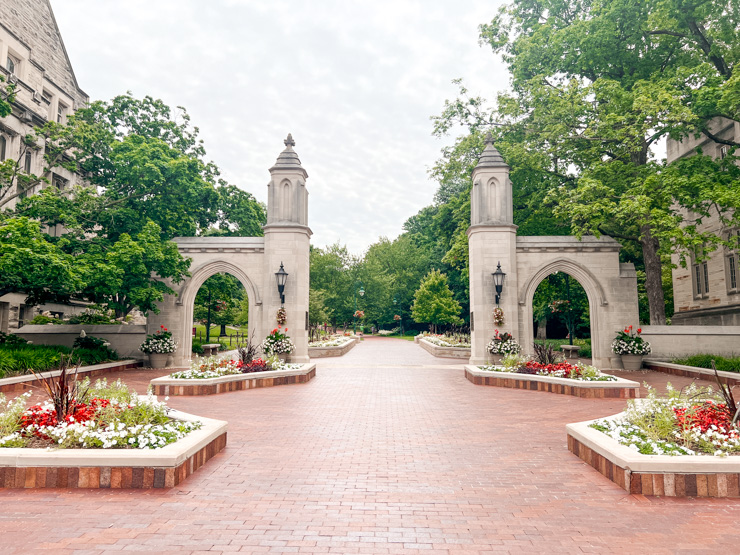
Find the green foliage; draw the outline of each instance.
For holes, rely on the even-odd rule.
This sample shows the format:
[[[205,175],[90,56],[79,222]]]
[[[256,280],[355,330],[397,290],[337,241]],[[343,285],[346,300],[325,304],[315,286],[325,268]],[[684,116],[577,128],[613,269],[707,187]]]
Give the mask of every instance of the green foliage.
[[[47,236],[41,232],[40,223],[25,217],[11,218],[3,220],[0,215],[0,296],[13,292],[23,292],[28,296],[26,304],[37,304],[47,301],[67,301],[70,295],[81,288],[83,281],[80,266],[74,256],[63,251],[68,242],[61,240],[56,244],[49,242]]]
[[[672,363],[701,368],[712,369],[711,362],[714,361],[718,371],[735,372],[740,372],[740,357],[726,357],[709,354],[697,354],[691,356],[672,360]]]
[[[192,346],[191,350],[193,354],[196,354],[201,356],[204,354],[204,350],[201,342],[195,339],[194,338],[192,342]]]
[[[438,270],[432,270],[422,281],[415,294],[412,309],[412,317],[416,323],[429,323],[436,329],[437,325],[452,324],[460,324],[464,321],[459,317],[461,306],[454,298],[448,284],[447,277]]]
[[[537,286],[533,301],[533,308],[534,316],[538,323],[555,320],[565,326],[572,341],[579,335],[588,335],[590,327],[589,304],[585,291],[578,281],[565,273],[559,272],[550,275]]]
[[[91,365],[119,359],[116,352],[106,347],[90,349],[72,349],[62,346],[32,345],[28,344],[16,346],[0,346],[0,377],[26,374],[32,369],[37,372],[52,370],[59,368],[61,357],[71,355],[74,363],[78,362],[82,365]]]
[[[58,318],[51,316],[47,316],[42,314],[38,314],[32,319],[27,324],[34,325],[45,325],[49,324],[58,325],[62,325],[66,322]]]
[[[226,325],[235,324],[239,316],[237,309],[244,299],[247,307],[242,307],[242,313],[246,309],[248,320],[248,299],[243,286],[237,278],[230,274],[220,273],[210,277],[203,283],[196,296],[194,307],[194,318],[206,325],[206,343],[210,342],[210,331],[211,324]]]
[[[107,346],[105,340],[101,338],[86,335],[84,336],[78,336],[73,343],[73,348],[88,349],[95,349]]]
[[[461,124],[470,133],[446,151],[437,167],[443,187],[456,182],[449,174],[460,175],[479,147],[475,138],[496,122],[496,145],[512,168],[513,192],[528,190],[532,214],[544,210],[555,225],[567,222],[567,231],[577,236],[609,234],[636,250],[638,270],[643,268],[651,323],[665,323],[662,256],[673,249],[685,256],[701,246],[707,254],[723,241],[712,233],[700,232],[687,213],[698,219],[717,212],[725,225],[737,225],[740,204],[739,169],[734,154],[721,161],[697,154],[668,165],[653,158],[654,145],[667,137],[679,139],[701,133],[714,139],[709,123],[719,116],[738,121],[738,77],[731,72],[740,56],[736,38],[740,12],[726,3],[705,0],[689,5],[677,0],[588,2],[540,0],[514,0],[505,5],[491,23],[481,26],[481,41],[503,56],[512,77],[511,91],[499,95],[494,109],[487,109],[481,98],[470,98],[462,85],[459,99],[446,103],[442,115],[435,119],[435,134],[442,135]],[[739,146],[733,139],[725,144]]]
[[[27,340],[17,335],[3,332],[0,332],[0,346],[5,346],[9,347],[13,346],[24,345],[28,343]]]
[[[68,324],[83,325],[103,325],[118,324],[120,323],[110,319],[108,314],[96,309],[89,309],[77,314],[70,316],[67,322]]]

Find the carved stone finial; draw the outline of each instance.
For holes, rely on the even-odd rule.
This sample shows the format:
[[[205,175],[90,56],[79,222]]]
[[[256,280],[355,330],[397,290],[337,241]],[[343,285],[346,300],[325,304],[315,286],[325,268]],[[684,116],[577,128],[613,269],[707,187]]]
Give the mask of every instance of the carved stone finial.
[[[292,137],[292,134],[289,133],[287,137],[284,141],[285,146],[288,147],[288,146],[293,147],[295,146],[295,142]]]
[[[492,133],[489,130],[487,133],[484,141],[486,145],[493,145],[494,143],[494,141]]]

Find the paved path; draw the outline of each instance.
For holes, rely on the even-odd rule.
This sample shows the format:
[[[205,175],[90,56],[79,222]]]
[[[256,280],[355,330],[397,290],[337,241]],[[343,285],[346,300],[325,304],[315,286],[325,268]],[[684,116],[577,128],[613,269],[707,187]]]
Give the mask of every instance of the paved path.
[[[0,490],[0,549],[1,553],[60,552],[98,553],[155,551],[159,552],[392,553],[460,554],[512,552],[725,553],[738,552],[740,508],[739,500],[662,499],[628,495],[566,450],[564,424],[619,412],[625,404],[614,400],[586,400],[545,393],[476,386],[465,380],[458,360],[436,359],[413,343],[395,339],[367,339],[341,359],[320,359],[317,377],[308,384],[251,390],[198,398],[170,398],[170,405],[197,414],[230,421],[228,448],[180,486],[167,491]],[[152,371],[128,372],[127,378],[143,390]],[[664,375],[648,373],[641,376],[659,386],[666,384]]]

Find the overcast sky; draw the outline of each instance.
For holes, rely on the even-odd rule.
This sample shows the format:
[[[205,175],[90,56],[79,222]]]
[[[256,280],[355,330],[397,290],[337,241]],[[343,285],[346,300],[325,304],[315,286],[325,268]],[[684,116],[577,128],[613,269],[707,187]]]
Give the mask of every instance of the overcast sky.
[[[205,142],[208,157],[220,167],[226,179],[265,201],[270,168],[281,150],[288,131],[293,134],[301,160],[309,175],[309,224],[314,233],[312,244],[323,247],[337,240],[359,255],[380,236],[397,237],[405,220],[431,202],[437,185],[427,175],[443,147],[453,140],[432,138],[430,116],[440,114],[445,100],[454,98],[458,89],[450,81],[461,77],[471,93],[490,99],[508,83],[505,69],[488,48],[479,46],[477,26],[492,19],[501,1],[468,0],[464,2],[403,0],[340,1],[226,0],[131,0],[116,2],[93,0],[51,0],[80,87],[94,99],[109,99],[130,89],[136,97],[150,95],[186,107]]]

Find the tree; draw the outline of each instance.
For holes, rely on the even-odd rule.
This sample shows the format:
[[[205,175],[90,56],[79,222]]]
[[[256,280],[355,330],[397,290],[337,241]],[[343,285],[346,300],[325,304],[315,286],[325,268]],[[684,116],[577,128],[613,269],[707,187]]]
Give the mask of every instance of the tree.
[[[19,160],[0,166],[0,192],[11,191],[0,198],[0,210],[35,185],[49,182],[53,169],[62,167],[84,177],[87,185],[64,190],[49,186],[37,194],[21,200],[15,208],[15,214],[35,219],[49,226],[62,225],[65,231],[63,240],[46,237],[64,252],[76,256],[76,265],[88,264],[84,286],[76,295],[107,305],[121,317],[137,306],[144,311],[156,310],[156,302],[172,290],[156,278],[169,279],[176,283],[186,276],[189,263],[179,255],[176,245],[168,240],[176,236],[190,236],[206,233],[215,226],[216,233],[234,235],[242,233],[261,234],[261,225],[264,221],[264,207],[249,194],[221,180],[217,166],[204,160],[205,150],[184,108],[173,110],[161,101],[149,97],[139,100],[129,94],[116,97],[109,102],[95,102],[69,116],[66,124],[51,122],[22,138],[26,148],[44,148],[44,168],[39,176],[24,173]]]
[[[206,343],[210,342],[210,328],[213,323],[221,326],[220,336],[226,335],[226,325],[233,324],[237,316],[236,309],[244,293],[243,284],[235,277],[230,274],[220,273],[209,277],[200,288],[195,298],[194,317],[204,322],[206,327]]]
[[[14,292],[27,294],[26,304],[38,304],[48,301],[58,301],[63,302],[82,288],[84,281],[81,264],[71,255],[64,252],[61,245],[49,243],[40,229],[40,224],[27,218],[11,218],[0,222],[0,296]]]
[[[550,193],[545,197],[555,216],[568,220],[573,234],[607,234],[639,245],[644,268],[651,323],[665,324],[665,304],[661,279],[663,258],[672,248],[687,254],[705,244],[705,254],[721,242],[721,238],[697,230],[696,223],[717,207],[725,224],[737,223],[740,192],[736,178],[722,175],[721,164],[702,156],[680,162],[674,170],[654,158],[655,143],[667,137],[679,139],[698,132],[712,137],[710,121],[719,116],[738,120],[738,78],[732,73],[739,54],[736,40],[740,12],[732,2],[665,0],[658,1],[604,0],[515,0],[503,8],[490,24],[481,26],[481,39],[504,57],[512,77],[512,92],[499,95],[496,108],[486,112],[480,99],[463,98],[447,105],[435,128],[440,133],[461,122],[473,134],[496,121],[504,126],[496,130],[499,149],[512,167],[539,175]],[[706,170],[699,180],[686,175],[700,165]]]
[[[412,309],[412,317],[416,323],[430,323],[434,333],[436,333],[438,325],[451,324],[460,324],[464,321],[459,317],[461,306],[454,298],[447,281],[447,276],[438,270],[431,270],[422,281],[415,294]]]

